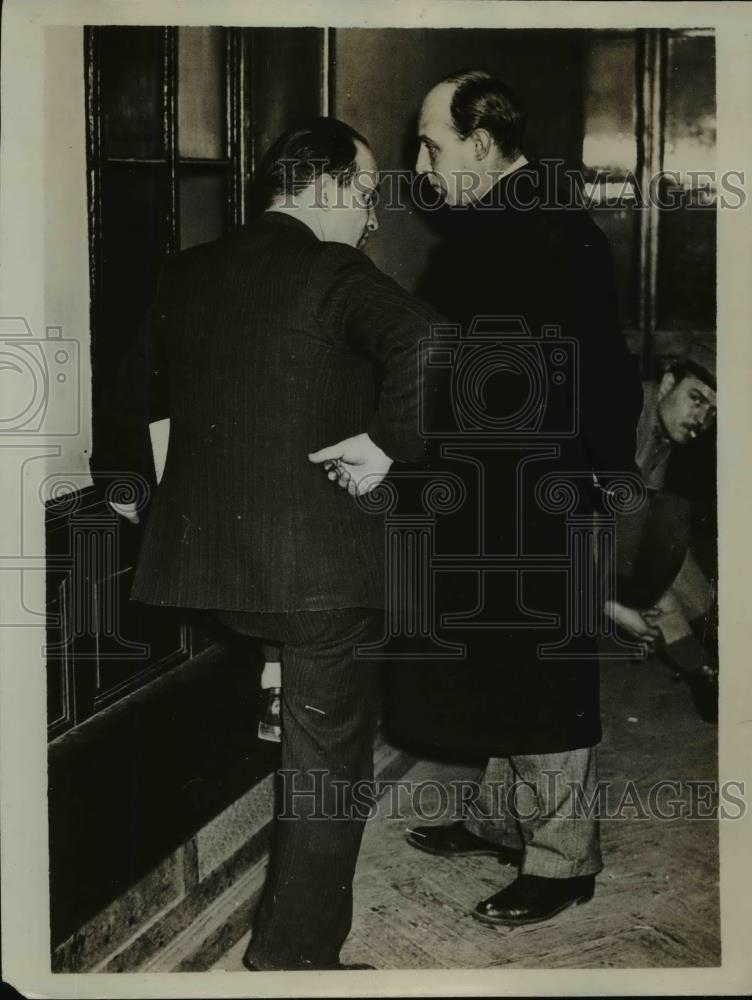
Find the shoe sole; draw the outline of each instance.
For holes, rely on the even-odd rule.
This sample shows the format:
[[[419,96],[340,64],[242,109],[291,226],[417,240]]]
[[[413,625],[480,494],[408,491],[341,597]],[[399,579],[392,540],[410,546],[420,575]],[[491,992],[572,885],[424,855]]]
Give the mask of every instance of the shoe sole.
[[[531,919],[517,920],[506,918],[493,917],[476,911],[472,911],[472,916],[478,921],[491,926],[520,926],[529,925],[547,922],[567,909],[589,902],[593,897],[592,893],[567,902],[555,909],[545,916],[537,919]]]
[[[489,849],[470,849],[453,851],[443,850],[428,847],[423,844],[408,837],[406,841],[410,846],[420,851],[434,856],[447,857],[458,857],[481,856],[499,858],[499,852]]]
[[[280,743],[281,741],[281,732],[276,731],[272,728],[259,725],[258,730],[258,739],[266,741]]]

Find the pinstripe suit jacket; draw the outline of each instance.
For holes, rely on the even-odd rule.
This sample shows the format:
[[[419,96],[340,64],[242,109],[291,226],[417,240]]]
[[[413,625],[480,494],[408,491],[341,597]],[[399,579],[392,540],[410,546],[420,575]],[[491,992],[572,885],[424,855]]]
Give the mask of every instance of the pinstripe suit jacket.
[[[225,239],[179,254],[164,273],[155,305],[152,337],[165,361],[169,386],[170,440],[164,473],[151,509],[131,596],[144,603],[196,608],[276,612],[383,606],[383,520],[365,512],[307,458],[307,453],[364,431],[395,461],[420,461],[425,454],[418,421],[418,342],[429,335],[434,313],[380,272],[363,253],[343,244],[322,242],[302,223],[281,213],[267,212],[254,224]]]

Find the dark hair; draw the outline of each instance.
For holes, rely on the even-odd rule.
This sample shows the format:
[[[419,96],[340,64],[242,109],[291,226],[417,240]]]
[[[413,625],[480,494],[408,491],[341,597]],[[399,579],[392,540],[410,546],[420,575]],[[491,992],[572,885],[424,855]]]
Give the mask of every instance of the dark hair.
[[[664,370],[663,374],[671,374],[674,378],[676,386],[688,376],[693,376],[711,388],[716,392],[716,378],[711,372],[704,367],[690,360],[677,360],[667,366]]]
[[[479,70],[468,70],[454,73],[444,79],[441,83],[451,83],[456,85],[451,102],[451,114],[454,131],[462,138],[466,138],[477,128],[487,129],[504,157],[509,158],[519,154],[526,121],[524,112],[517,97],[507,85],[487,72]]]
[[[355,144],[356,139],[368,147],[367,141],[358,132],[342,121],[329,117],[319,117],[299,127],[288,130],[279,137],[268,150],[261,164],[257,179],[263,197],[267,204],[274,198],[299,192],[325,173],[332,175],[340,186],[347,184],[355,175],[357,150]]]

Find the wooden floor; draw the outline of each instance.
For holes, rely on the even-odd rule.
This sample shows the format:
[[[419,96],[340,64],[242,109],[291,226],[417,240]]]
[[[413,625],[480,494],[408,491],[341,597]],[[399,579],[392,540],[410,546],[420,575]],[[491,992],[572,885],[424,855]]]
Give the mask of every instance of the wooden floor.
[[[602,842],[605,865],[591,903],[568,910],[545,924],[513,929],[486,927],[469,916],[476,903],[513,879],[513,872],[489,858],[445,859],[424,855],[405,844],[405,829],[415,821],[376,816],[367,826],[355,881],[355,914],[352,932],[342,952],[342,961],[367,962],[382,969],[477,968],[653,968],[719,965],[720,959],[717,826],[713,820],[637,818],[627,809],[627,818],[602,822]],[[614,782],[613,801],[618,802],[627,782],[634,782],[645,804],[650,786],[660,780],[715,780],[717,730],[696,717],[687,689],[657,663],[624,664],[611,661],[602,665],[602,696],[605,736],[599,752],[600,779]],[[412,782],[435,778],[445,782],[474,775],[468,769],[421,761],[408,776]],[[240,957],[248,942],[247,935],[213,967],[229,971],[241,970]],[[679,797],[688,802],[690,793],[685,784]]]

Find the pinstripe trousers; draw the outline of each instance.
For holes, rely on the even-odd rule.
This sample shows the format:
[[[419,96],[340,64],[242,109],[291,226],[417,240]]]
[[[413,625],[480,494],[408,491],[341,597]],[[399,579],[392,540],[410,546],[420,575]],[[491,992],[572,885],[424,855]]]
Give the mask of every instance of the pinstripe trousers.
[[[373,744],[379,705],[379,664],[355,658],[354,646],[375,640],[384,613],[374,609],[354,609],[292,613],[220,612],[216,617],[233,630],[284,645],[284,682],[282,686],[282,732],[281,765],[278,775],[278,810],[268,871],[246,959],[260,969],[311,969],[335,965],[352,923],[352,883],[366,817],[353,810],[349,791],[355,782],[373,780]]]
[[[465,827],[477,836],[505,846],[524,849],[521,873],[552,878],[563,878],[595,874],[602,869],[598,819],[580,807],[583,800],[592,802],[597,791],[596,748],[582,748],[559,753],[491,758],[480,780],[480,793],[475,806],[465,820]]]

